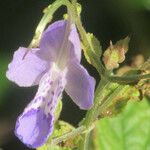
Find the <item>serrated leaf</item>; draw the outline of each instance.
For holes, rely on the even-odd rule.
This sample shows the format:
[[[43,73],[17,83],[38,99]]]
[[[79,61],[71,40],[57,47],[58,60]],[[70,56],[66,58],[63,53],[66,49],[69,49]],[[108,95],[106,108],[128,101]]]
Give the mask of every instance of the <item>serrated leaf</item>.
[[[126,54],[127,50],[128,52],[128,47],[130,39],[129,37],[125,37],[127,38],[122,39],[117,42],[115,42],[117,43],[113,46],[118,49],[121,48],[119,49],[123,48]]]
[[[98,57],[100,57],[102,53],[102,48],[98,39],[91,33],[87,33],[87,35],[88,39],[93,47],[93,49],[95,53]]]
[[[100,43],[96,37],[91,33],[87,33],[86,32],[85,37],[83,36],[82,38],[84,37],[85,38],[87,39],[86,42],[83,42],[84,40],[82,39],[82,43],[81,43],[85,58],[89,64],[93,65],[97,70],[99,73],[100,71],[100,67],[103,67],[100,64],[100,57],[102,53],[102,49]],[[82,35],[80,32],[81,36],[82,36]]]
[[[84,45],[82,42],[82,48],[84,52],[85,57],[88,62],[89,63],[93,65],[94,66],[95,66],[94,63],[95,59],[99,60],[100,57],[102,53],[102,48],[98,39],[91,33],[87,33],[86,36],[86,37],[88,41],[88,45]]]
[[[117,68],[119,67],[119,63],[122,63],[125,59],[125,55],[128,50],[129,39],[130,41],[129,37],[127,37],[123,39],[118,41],[114,46],[111,41],[110,44],[110,45],[104,53],[103,55],[103,59],[105,66],[108,70],[113,70],[111,69]]]
[[[150,108],[148,100],[147,101],[146,98],[143,101],[139,102],[130,102],[127,106],[122,113],[120,113],[117,117],[111,118],[105,118],[97,122],[96,127],[94,134],[94,142],[95,146],[94,150],[149,150],[150,148]]]

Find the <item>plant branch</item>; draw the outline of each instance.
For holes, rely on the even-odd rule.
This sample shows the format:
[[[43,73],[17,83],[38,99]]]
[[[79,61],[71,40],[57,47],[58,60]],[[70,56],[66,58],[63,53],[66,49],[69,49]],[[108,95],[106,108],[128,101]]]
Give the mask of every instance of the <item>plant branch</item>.
[[[123,83],[131,83],[136,82],[142,79],[150,79],[150,74],[145,74],[143,75],[130,75],[126,76],[128,75],[124,76],[110,76],[109,75],[108,80],[112,82]]]
[[[90,44],[90,43],[87,36],[85,29],[83,28],[80,16],[78,15],[77,8],[76,0],[72,0],[73,4],[73,8],[72,10],[74,21],[79,31],[83,45],[86,47],[87,47],[86,52],[87,52],[89,56],[92,56],[89,58],[92,65],[96,68],[100,75],[104,74],[105,70],[104,67],[101,62],[99,56],[98,58],[96,54],[95,56],[94,50],[92,44]]]
[[[53,17],[53,15],[59,7],[63,6],[63,5],[68,7],[69,8],[72,4],[67,0],[57,0],[52,4],[51,4],[44,10],[44,14],[35,31],[35,35],[34,35],[33,39],[30,44],[29,47],[38,47],[39,43],[40,40],[43,32],[48,23],[50,23],[52,21]]]
[[[61,136],[56,138],[52,139],[51,144],[55,144],[54,145],[61,143],[61,142],[71,138],[75,138],[73,137],[77,136],[86,131],[86,127],[85,126],[81,126],[77,128],[76,129]]]

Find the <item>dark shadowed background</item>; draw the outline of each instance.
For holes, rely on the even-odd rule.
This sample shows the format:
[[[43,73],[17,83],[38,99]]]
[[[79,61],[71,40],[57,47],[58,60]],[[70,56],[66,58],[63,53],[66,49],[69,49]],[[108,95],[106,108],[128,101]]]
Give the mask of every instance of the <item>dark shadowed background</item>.
[[[5,73],[7,69],[7,66],[10,61],[15,50],[20,46],[28,46],[32,38],[35,29],[42,16],[42,11],[47,5],[54,1],[48,0],[0,0],[0,148],[7,150],[28,150],[28,148],[21,143],[14,135],[13,130],[15,125],[15,121],[18,115],[22,112],[24,108],[33,97],[36,91],[37,87],[27,88],[23,88],[19,87],[13,83],[8,81],[5,76]],[[83,8],[82,17],[83,23],[87,31],[94,33],[101,42],[103,50],[107,48],[111,39],[114,42],[129,35],[130,35],[131,39],[130,45],[130,49],[127,55],[127,64],[132,60],[132,56],[139,53],[143,54],[147,58],[150,53],[150,0],[114,0],[116,1],[108,0],[79,0]],[[83,118],[85,112],[78,109],[78,108],[69,98],[64,92],[63,103],[64,106],[61,115],[61,119],[65,120],[74,125],[77,125],[79,121]],[[83,65],[86,66],[90,73],[92,75],[98,80],[98,76],[96,70],[92,66],[88,65],[84,58],[82,60]],[[59,9],[55,16],[55,20],[59,19],[63,14],[65,9]]]

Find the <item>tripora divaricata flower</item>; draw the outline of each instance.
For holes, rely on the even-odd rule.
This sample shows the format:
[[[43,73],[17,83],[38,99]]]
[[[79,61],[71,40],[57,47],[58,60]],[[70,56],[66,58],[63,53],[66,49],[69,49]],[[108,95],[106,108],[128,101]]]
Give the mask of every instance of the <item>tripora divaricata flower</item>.
[[[30,103],[24,110],[24,111],[18,118],[16,124],[15,133],[18,138],[25,144],[29,147],[34,148],[39,147],[47,141],[48,137],[52,132],[55,119],[55,109],[64,89],[76,104],[82,109],[90,109],[93,104],[94,91],[95,87],[95,82],[94,78],[90,76],[84,67],[80,64],[81,56],[81,48],[80,41],[78,33],[74,24],[69,21],[62,20],[56,22],[49,26],[43,34],[38,48],[32,48],[32,49],[20,47],[15,53],[12,62],[9,64],[7,74],[8,79],[14,82],[20,86],[24,86],[27,87],[35,85],[39,85],[38,90],[34,98]],[[23,60],[23,57],[28,50],[29,52]]]

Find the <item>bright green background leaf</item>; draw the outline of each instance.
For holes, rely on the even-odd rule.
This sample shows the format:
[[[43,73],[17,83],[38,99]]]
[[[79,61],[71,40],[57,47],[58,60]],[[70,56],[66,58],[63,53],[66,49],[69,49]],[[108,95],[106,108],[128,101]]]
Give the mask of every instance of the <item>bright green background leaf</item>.
[[[117,117],[111,118],[105,118],[98,122],[94,133],[94,137],[95,141],[94,142],[95,146],[94,150],[150,150],[150,105],[148,101],[149,100],[145,98],[143,101],[139,102],[130,102],[124,110]]]

